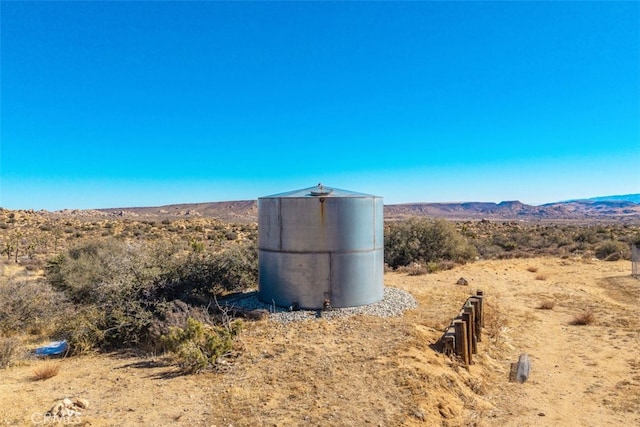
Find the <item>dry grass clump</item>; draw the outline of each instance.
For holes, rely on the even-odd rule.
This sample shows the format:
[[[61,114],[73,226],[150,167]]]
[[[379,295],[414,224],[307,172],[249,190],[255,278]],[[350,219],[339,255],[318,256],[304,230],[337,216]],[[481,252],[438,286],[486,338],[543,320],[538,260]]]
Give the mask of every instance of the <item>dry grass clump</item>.
[[[542,301],[538,307],[538,309],[546,310],[550,310],[554,308],[555,304],[555,301],[549,299],[547,300]]]
[[[529,266],[527,269],[527,271],[534,273],[538,271],[538,267],[534,266]]]
[[[508,315],[505,310],[502,309],[497,302],[486,300],[484,303],[484,332],[489,340],[493,345],[490,350],[495,353],[500,351],[505,341],[505,333],[508,329]]]
[[[432,261],[425,264],[414,262],[407,266],[402,266],[398,267],[395,271],[406,274],[410,276],[418,276],[435,273],[439,271],[451,270],[456,266],[456,262],[445,260],[441,261]],[[385,271],[393,271],[393,269],[386,270],[388,264],[385,264]]]
[[[6,338],[0,338],[0,369],[8,367],[12,364],[14,358],[18,347],[18,339],[11,337]]]
[[[59,374],[60,368],[60,363],[51,363],[36,368],[33,372],[32,380],[35,381],[45,380],[53,377]]]
[[[429,271],[425,265],[415,262],[407,266],[402,266],[398,268],[397,272],[405,273],[410,276],[418,276],[427,274]]]
[[[595,316],[592,310],[587,310],[574,316],[574,319],[569,323],[572,325],[582,326],[583,325],[588,325],[592,324],[595,320]]]
[[[535,276],[535,280],[543,281],[547,279],[547,276],[544,274],[540,273]]]

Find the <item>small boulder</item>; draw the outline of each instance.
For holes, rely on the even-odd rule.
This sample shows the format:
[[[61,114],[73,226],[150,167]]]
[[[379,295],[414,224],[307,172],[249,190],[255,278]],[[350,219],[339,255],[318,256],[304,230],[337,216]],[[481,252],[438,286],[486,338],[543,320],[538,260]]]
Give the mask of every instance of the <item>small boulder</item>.
[[[77,407],[83,409],[87,409],[89,406],[89,402],[87,399],[81,398],[76,398],[75,400],[74,398],[73,404]]]
[[[463,277],[460,277],[456,283],[458,285],[464,286],[468,286],[469,284],[468,280]]]
[[[82,415],[79,409],[87,409],[89,406],[89,400],[82,398],[76,398],[72,399],[68,398],[64,398],[64,399],[56,401],[49,411],[46,414],[47,416],[55,418],[60,418],[78,416]]]

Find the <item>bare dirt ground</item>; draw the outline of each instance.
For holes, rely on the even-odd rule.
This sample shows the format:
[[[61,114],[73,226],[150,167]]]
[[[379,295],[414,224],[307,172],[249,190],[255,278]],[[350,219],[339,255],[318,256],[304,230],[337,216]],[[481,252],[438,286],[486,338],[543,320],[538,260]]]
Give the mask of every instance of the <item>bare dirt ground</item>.
[[[640,425],[640,280],[630,277],[630,261],[604,262],[579,259],[541,258],[475,262],[451,270],[419,276],[387,272],[384,284],[412,292],[420,306],[399,318],[355,317],[282,324],[267,320],[246,324],[238,343],[238,357],[219,371],[183,377],[161,357],[101,354],[55,360],[22,359],[14,366],[0,371],[0,425],[53,425],[44,414],[58,398],[79,397],[87,399],[91,405],[79,415],[57,423],[68,425],[114,426],[297,426],[301,425],[364,426],[571,426]],[[486,329],[469,372],[456,361],[435,351],[438,340],[465,300],[479,288],[485,292]],[[510,366],[524,352],[533,360],[529,380],[522,384],[508,381]],[[60,372],[48,380],[34,381],[34,371],[48,364],[59,364]],[[574,317],[591,309],[594,323],[583,326],[571,325]],[[538,308],[543,301],[554,301],[554,307],[546,311]],[[471,282],[469,286],[455,285],[460,276]],[[32,349],[37,343],[25,337],[25,346]]]

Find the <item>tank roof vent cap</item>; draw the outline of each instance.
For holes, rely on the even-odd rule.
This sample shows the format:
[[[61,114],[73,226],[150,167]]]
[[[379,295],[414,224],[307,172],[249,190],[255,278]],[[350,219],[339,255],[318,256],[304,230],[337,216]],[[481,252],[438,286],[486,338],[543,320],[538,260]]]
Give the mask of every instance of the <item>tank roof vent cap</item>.
[[[331,188],[323,186],[320,182],[316,188],[316,189],[310,191],[311,196],[325,196],[330,194],[334,191]]]

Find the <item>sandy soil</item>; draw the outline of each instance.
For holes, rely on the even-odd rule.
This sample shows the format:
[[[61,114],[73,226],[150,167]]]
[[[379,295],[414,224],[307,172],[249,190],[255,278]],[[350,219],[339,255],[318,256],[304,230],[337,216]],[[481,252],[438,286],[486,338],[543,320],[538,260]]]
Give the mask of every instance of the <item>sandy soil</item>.
[[[640,425],[640,282],[630,276],[631,266],[628,261],[605,262],[577,259],[538,258],[534,259],[477,262],[435,274],[416,276],[394,273],[385,274],[385,285],[406,289],[416,297],[420,306],[399,318],[376,318],[361,316],[331,320],[321,319],[282,326],[269,320],[246,324],[238,344],[238,357],[219,371],[192,376],[181,376],[160,357],[137,357],[121,354],[94,355],[58,360],[24,359],[11,368],[0,371],[0,425],[52,425],[44,414],[58,398],[77,397],[88,399],[91,405],[78,416],[64,420],[64,425],[119,426],[296,426],[300,425],[381,426],[572,426]],[[486,327],[474,363],[468,371],[456,361],[435,351],[440,337],[469,295],[481,288],[485,294]],[[523,352],[530,355],[532,362],[530,378],[524,383],[509,382],[509,368]],[[60,374],[47,380],[33,381],[34,371],[48,364],[59,364]],[[595,322],[585,326],[571,325],[574,316],[591,309]],[[552,310],[541,310],[538,306],[547,299],[556,302]],[[466,277],[471,286],[455,285],[459,277]]]

